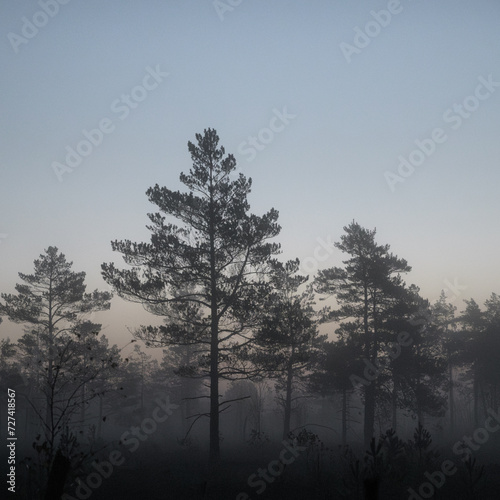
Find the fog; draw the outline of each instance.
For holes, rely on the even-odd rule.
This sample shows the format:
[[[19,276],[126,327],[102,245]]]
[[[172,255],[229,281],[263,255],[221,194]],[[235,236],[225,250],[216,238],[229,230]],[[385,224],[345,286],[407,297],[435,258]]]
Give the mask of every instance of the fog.
[[[271,3],[228,0],[206,2],[22,0],[0,6],[2,77],[0,221],[0,421],[4,446],[1,456],[6,496],[31,500],[116,498],[297,499],[492,499],[498,497],[500,456],[499,370],[500,338],[498,167],[499,6],[492,0],[424,2],[275,1]]]

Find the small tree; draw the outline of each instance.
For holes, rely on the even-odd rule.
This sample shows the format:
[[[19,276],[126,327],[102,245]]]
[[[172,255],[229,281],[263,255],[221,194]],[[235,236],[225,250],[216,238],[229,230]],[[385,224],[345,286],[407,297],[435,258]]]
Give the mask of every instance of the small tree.
[[[0,303],[0,314],[7,316],[11,321],[27,325],[26,331],[18,343],[23,372],[34,388],[39,390],[43,397],[42,407],[33,400],[34,396],[30,397],[30,404],[41,420],[45,437],[49,465],[54,455],[57,439],[73,414],[82,405],[81,392],[82,387],[96,377],[101,365],[90,368],[90,364],[85,362],[83,355],[88,346],[87,342],[89,331],[97,336],[101,326],[85,321],[85,315],[92,312],[109,309],[111,296],[108,292],[99,292],[85,293],[85,272],[77,273],[71,270],[72,262],[67,262],[64,254],[58,252],[58,248],[50,246],[34,263],[34,274],[18,273],[23,283],[16,285],[17,294],[2,294],[3,303]],[[85,331],[85,339],[79,339]]]
[[[142,420],[145,416],[145,395],[151,392],[155,376],[159,368],[157,360],[152,358],[152,356],[145,353],[137,343],[132,353],[126,358],[127,362],[125,366],[125,370],[127,374],[130,395],[129,396],[129,404],[133,404],[138,416]]]
[[[187,143],[194,164],[188,175],[181,174],[180,179],[190,192],[184,193],[156,185],[147,191],[148,199],[157,206],[160,212],[147,215],[152,223],[147,227],[152,233],[150,243],[112,242],[112,250],[120,252],[131,269],[121,270],[110,264],[102,264],[103,278],[125,299],[141,303],[152,313],[167,318],[167,325],[159,327],[145,327],[138,332],[138,336],[147,342],[157,341],[157,345],[191,344],[201,346],[199,372],[210,380],[210,458],[215,461],[220,458],[219,435],[219,415],[221,403],[219,399],[219,379],[245,377],[247,368],[238,362],[237,354],[242,345],[250,341],[249,328],[254,324],[258,303],[267,292],[264,279],[269,259],[279,251],[279,245],[266,241],[278,235],[280,228],[277,222],[278,212],[272,209],[262,216],[250,215],[247,197],[251,188],[251,181],[242,174],[235,180],[231,180],[231,173],[237,168],[234,155],[225,155],[224,148],[218,146],[219,138],[215,130],[209,129],[196,136],[197,144]],[[180,222],[180,227],[169,221],[173,218]]]
[[[399,407],[410,409],[417,415],[419,425],[424,425],[424,415],[442,416],[446,403],[443,393],[446,383],[444,376],[446,364],[440,333],[433,321],[432,312],[428,301],[420,296],[418,287],[412,284],[409,288],[403,287],[399,298],[387,312],[382,331],[386,354],[385,355],[387,378],[390,383],[393,429],[397,428],[397,411]],[[398,343],[399,338],[403,339],[403,344]]]
[[[353,343],[352,339],[340,337],[337,341],[331,342],[325,342],[323,347],[319,365],[310,378],[310,389],[314,392],[323,395],[332,395],[337,393],[341,393],[342,407],[341,413],[342,441],[344,447],[347,443],[347,435],[349,416],[349,405],[350,397],[355,388],[353,378],[356,374],[363,373],[364,365],[362,361],[362,352],[358,344]],[[335,333],[339,334],[339,330]]]
[[[460,348],[460,340],[457,335],[457,326],[455,316],[456,307],[446,301],[446,296],[443,290],[439,298],[431,307],[432,323],[440,338],[446,358],[448,373],[448,397],[449,419],[449,432],[452,437],[455,432],[455,427],[456,419],[455,415],[454,372],[453,368],[457,363],[457,355]]]
[[[305,383],[320,347],[327,337],[319,335],[314,319],[312,293],[310,289],[302,294],[298,292],[300,286],[308,280],[307,276],[297,275],[299,267],[299,259],[284,263],[275,262],[270,277],[273,292],[263,313],[262,325],[256,333],[255,351],[249,357],[269,377],[275,379],[279,402],[283,409],[284,416],[283,427],[283,440],[289,436],[293,402],[300,398],[301,385]]]
[[[184,440],[188,437],[191,426],[189,420],[200,413],[199,397],[203,391],[203,379],[192,375],[197,372],[199,360],[196,346],[189,345],[173,345],[163,350],[163,354],[160,366],[155,378],[156,385],[163,391],[168,387],[169,391],[177,400],[181,401],[180,408],[182,415]]]

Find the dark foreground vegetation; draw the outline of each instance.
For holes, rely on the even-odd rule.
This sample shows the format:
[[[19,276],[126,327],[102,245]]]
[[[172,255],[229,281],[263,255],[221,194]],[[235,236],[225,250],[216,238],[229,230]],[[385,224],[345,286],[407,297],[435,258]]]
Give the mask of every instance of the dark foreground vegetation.
[[[498,447],[491,443],[482,450],[478,458],[459,459],[449,450],[433,446],[431,437],[425,429],[417,428],[412,439],[403,442],[391,430],[372,442],[368,450],[354,449],[348,446],[327,446],[317,435],[305,430],[288,436],[289,453],[283,454],[284,444],[247,443],[245,447],[231,450],[219,464],[210,466],[197,449],[176,446],[177,452],[162,451],[156,446],[145,445],[132,456],[122,449],[126,463],[109,469],[106,463],[107,454],[99,461],[100,467],[96,467],[95,457],[82,463],[68,473],[65,499],[78,498],[91,498],[95,500],[114,500],[133,498],[156,500],[167,498],[192,499],[248,499],[360,499],[418,499],[411,492],[421,489],[423,494],[420,498],[479,500],[497,500],[500,486],[500,465],[478,465],[486,460],[498,459]],[[39,471],[34,467],[29,470],[23,467],[18,498],[34,498]],[[442,473],[444,463],[451,463],[447,474]],[[100,480],[96,479],[96,471],[105,471]],[[287,463],[278,465],[281,453]],[[77,478],[91,486],[82,488]]]

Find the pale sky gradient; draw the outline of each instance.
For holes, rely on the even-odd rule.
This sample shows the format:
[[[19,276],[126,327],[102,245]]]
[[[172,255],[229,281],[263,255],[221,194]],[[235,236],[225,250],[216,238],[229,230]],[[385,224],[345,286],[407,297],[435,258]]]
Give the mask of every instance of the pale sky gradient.
[[[414,268],[405,281],[419,285],[423,295],[434,302],[447,281],[466,287],[454,301],[461,311],[464,298],[474,297],[481,304],[499,286],[500,87],[495,88],[459,126],[453,107],[473,95],[482,78],[500,82],[500,4],[497,0],[345,1],[245,0],[219,16],[211,0],[70,0],[33,35],[17,46],[25,21],[45,23],[39,2],[20,0],[0,4],[0,55],[2,62],[0,132],[0,291],[12,292],[20,272],[31,273],[34,259],[50,245],[57,245],[78,271],[86,271],[89,289],[107,287],[100,276],[100,263],[122,259],[111,252],[110,239],[147,240],[146,213],[153,210],[144,193],[155,182],[179,190],[179,173],[191,167],[186,143],[206,127],[215,127],[227,152],[234,153],[242,172],[253,178],[252,211],[259,214],[274,206],[281,214],[283,258],[312,259],[319,240],[337,241],[348,223],[354,219],[366,228],[377,228],[379,243],[387,243]],[[443,129],[447,139],[392,192],[383,176],[386,171],[397,172],[399,155],[408,158],[418,140],[429,138],[436,127]],[[124,345],[130,337],[126,329],[148,321],[139,308],[116,298],[110,312],[99,317],[112,341]],[[51,166],[65,161],[66,147],[76,148],[84,134],[107,118],[113,131],[71,172],[58,179]],[[169,73],[155,89],[136,94],[141,100],[123,121],[112,103],[142,83],[149,67]],[[381,31],[347,61],[339,45],[354,43],[356,26],[363,30],[373,18],[372,13],[388,7],[398,11],[383,29],[371,23],[367,29]],[[272,117],[285,109],[294,116],[250,162],[243,142],[260,133],[267,142]],[[320,262],[320,268],[338,265],[343,257],[335,250]],[[0,326],[1,337],[19,331],[7,322]]]

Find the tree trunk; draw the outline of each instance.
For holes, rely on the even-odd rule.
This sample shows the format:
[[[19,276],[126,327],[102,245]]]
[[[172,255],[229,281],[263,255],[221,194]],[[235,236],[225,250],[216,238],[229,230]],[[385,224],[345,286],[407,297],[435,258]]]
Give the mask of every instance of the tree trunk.
[[[293,369],[290,361],[287,372],[286,391],[285,397],[284,416],[284,422],[283,435],[282,439],[287,439],[290,432],[291,409],[292,387],[293,373]]]
[[[256,423],[257,431],[260,438],[261,430],[262,413],[263,399],[259,388],[257,388],[256,405]]]
[[[210,430],[209,459],[211,463],[219,462],[220,458],[219,425],[219,376],[218,371],[219,341],[218,334],[219,325],[217,297],[216,253],[215,244],[215,221],[213,191],[213,181],[212,176],[213,168],[211,165],[210,172],[210,226],[209,230],[210,248],[210,257],[211,315],[211,337],[210,360]]]
[[[246,438],[247,432],[248,417],[250,416],[246,415],[241,429],[242,429],[241,438],[241,443],[244,443]]]
[[[418,424],[424,427],[424,419],[422,406],[421,397],[421,391],[420,374],[417,381],[417,402],[416,400],[417,406],[417,418]]]
[[[52,329],[50,324],[49,326],[49,358],[48,362],[47,383],[46,404],[45,427],[45,433],[47,437],[47,441],[51,444],[53,440],[51,435],[52,427],[52,418],[53,386],[53,361],[52,357],[53,353],[53,346]]]
[[[375,387],[373,382],[365,387],[365,401],[364,424],[364,445],[367,449],[370,445],[371,440],[374,434],[375,412]]]
[[[375,409],[375,386],[372,380],[369,385],[365,387],[364,393],[365,397],[364,420],[364,444],[365,448],[368,448],[374,433]],[[364,288],[364,311],[363,318],[365,341],[365,354],[366,358],[374,362],[372,348],[374,344],[374,340],[370,331],[368,322],[369,314],[369,306],[368,289],[366,285]]]
[[[211,356],[210,379],[210,448],[209,457],[211,462],[217,462],[220,458],[219,431],[219,389],[218,384],[219,380],[218,373],[218,329],[216,312],[214,312],[212,308],[212,321],[211,344]]]
[[[450,435],[454,437],[455,431],[455,420],[454,397],[454,392],[453,371],[453,367],[451,361],[450,349],[448,349],[448,367],[449,389],[449,401],[450,423]]]
[[[62,496],[66,479],[71,467],[71,463],[69,459],[63,456],[59,448],[52,463],[48,481],[46,492],[44,499],[47,500],[59,500]]]
[[[101,438],[102,427],[103,411],[103,398],[102,394],[100,395],[99,396],[99,411],[98,416],[97,435],[97,439]]]
[[[396,433],[397,431],[397,407],[398,391],[397,382],[395,378],[393,380],[392,402],[392,428]]]
[[[86,411],[85,404],[85,384],[82,384],[81,393],[81,407],[80,411],[81,415],[80,414],[81,425],[81,429],[84,430],[85,426]]]
[[[196,413],[195,408],[195,400],[190,398],[195,398],[195,389],[194,389],[196,380],[189,378],[181,378],[181,388],[182,392],[187,398],[181,408],[182,416],[182,420],[183,434],[186,435],[191,424],[187,417],[194,415]],[[184,366],[191,366],[192,362],[191,357],[191,346],[185,346],[185,350],[183,354]]]
[[[479,427],[479,386],[477,370],[477,366],[475,364],[474,368],[473,393],[473,410],[474,426],[475,428]]]
[[[416,397],[417,413],[417,417],[418,425],[424,426],[424,421],[422,405],[421,377],[421,373],[420,366],[421,357],[420,342],[417,345],[417,370]]]
[[[487,410],[488,406],[487,406],[484,388],[484,385],[481,381],[480,386],[480,391],[483,409],[483,418],[484,418],[488,415]]]
[[[495,412],[498,413],[498,388],[496,382],[493,386],[493,401],[492,405]]]
[[[344,387],[342,390],[342,446],[345,447],[347,443],[347,389]]]

